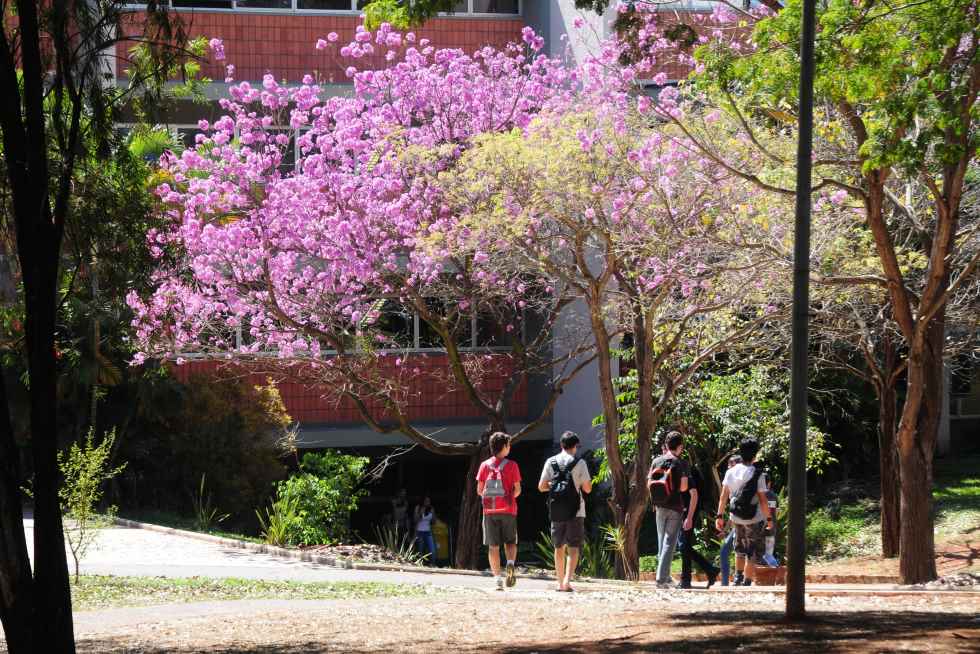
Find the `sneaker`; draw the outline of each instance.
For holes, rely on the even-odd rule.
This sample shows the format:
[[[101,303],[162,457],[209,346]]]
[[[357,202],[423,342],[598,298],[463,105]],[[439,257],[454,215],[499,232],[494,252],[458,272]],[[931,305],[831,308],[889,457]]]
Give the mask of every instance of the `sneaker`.
[[[496,577],[496,590],[499,591],[503,591],[504,589],[504,578],[500,576]]]
[[[656,585],[657,589],[661,589],[665,590],[668,589],[674,589],[678,586],[672,581],[668,581],[666,582],[657,582]]]
[[[677,587],[681,589],[691,589],[692,587],[691,582],[689,581],[682,581]]]
[[[506,566],[506,587],[513,587],[516,583],[517,580],[515,567],[513,563],[508,563]]]
[[[744,577],[743,573],[737,573],[734,579],[733,585],[736,586],[740,586],[742,585],[744,581]]]
[[[707,574],[707,584],[706,588],[709,588],[717,582],[720,572],[717,568],[712,572]]]

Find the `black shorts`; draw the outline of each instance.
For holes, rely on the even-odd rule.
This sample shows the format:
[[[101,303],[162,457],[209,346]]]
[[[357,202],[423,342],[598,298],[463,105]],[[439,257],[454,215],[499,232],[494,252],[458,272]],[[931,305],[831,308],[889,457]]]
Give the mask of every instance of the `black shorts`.
[[[551,523],[551,536],[555,548],[566,546],[577,548],[581,547],[584,540],[585,531],[584,529],[584,517],[577,517],[570,520]]]
[[[496,546],[517,543],[517,524],[516,515],[510,514],[485,514],[483,517],[483,533],[484,545],[489,546]]]

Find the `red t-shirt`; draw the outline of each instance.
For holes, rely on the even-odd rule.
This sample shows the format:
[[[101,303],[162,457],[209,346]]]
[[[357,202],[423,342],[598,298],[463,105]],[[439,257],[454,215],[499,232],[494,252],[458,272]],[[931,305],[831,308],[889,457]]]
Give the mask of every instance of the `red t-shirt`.
[[[492,477],[497,479],[498,471],[506,493],[503,497],[482,498],[483,512],[487,514],[517,514],[517,503],[513,493],[515,485],[521,481],[521,475],[518,464],[506,458],[498,462],[497,458],[493,456],[481,463],[477,476],[477,481],[483,482]]]

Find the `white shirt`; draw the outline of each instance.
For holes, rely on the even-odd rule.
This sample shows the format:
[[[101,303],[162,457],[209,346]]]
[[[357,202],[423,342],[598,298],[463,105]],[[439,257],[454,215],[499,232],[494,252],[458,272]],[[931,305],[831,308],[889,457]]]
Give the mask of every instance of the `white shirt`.
[[[746,483],[750,481],[755,472],[755,467],[751,465],[738,464],[728,469],[723,480],[723,486],[728,488],[730,492],[729,498],[734,498],[740,491]],[[765,493],[768,489],[764,472],[758,477],[757,492],[753,497],[756,505],[756,515],[751,519],[743,519],[732,514],[731,518],[734,523],[744,525],[753,524],[764,519],[762,511],[758,504],[758,492]]]
[[[588,467],[584,460],[580,459],[573,470],[571,476],[574,484],[580,495],[580,508],[575,517],[585,517],[586,513],[584,495],[581,491],[582,484],[590,480]],[[552,466],[553,461],[557,462],[560,469],[565,469],[575,458],[563,451],[558,454],[548,459],[545,463],[541,476],[540,482],[551,481],[556,477]]]

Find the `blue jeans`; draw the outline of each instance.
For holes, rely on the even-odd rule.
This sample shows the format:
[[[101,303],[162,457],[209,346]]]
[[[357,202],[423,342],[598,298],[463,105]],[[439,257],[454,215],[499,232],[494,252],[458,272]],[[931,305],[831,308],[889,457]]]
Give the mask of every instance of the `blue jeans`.
[[[681,512],[669,508],[657,507],[656,512],[656,519],[658,539],[658,561],[656,581],[660,583],[667,583],[671,581],[670,569],[673,557],[683,522],[683,516]]]
[[[722,577],[721,586],[729,586],[730,570],[730,557],[734,546],[735,532],[733,528],[728,534],[722,544],[720,554],[721,577]]]
[[[416,545],[423,554],[429,554],[428,563],[433,563],[436,555],[436,550],[433,536],[431,531],[418,531],[416,534]]]

